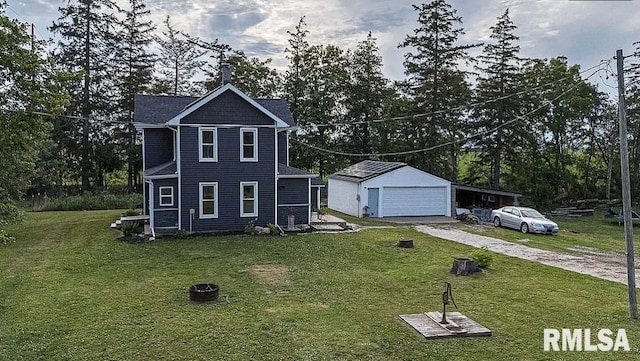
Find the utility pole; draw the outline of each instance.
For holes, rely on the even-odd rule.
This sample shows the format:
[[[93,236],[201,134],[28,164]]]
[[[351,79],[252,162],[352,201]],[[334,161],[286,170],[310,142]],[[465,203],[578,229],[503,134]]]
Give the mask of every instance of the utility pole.
[[[623,212],[625,233],[627,261],[628,283],[628,288],[630,315],[631,319],[638,319],[636,293],[633,230],[630,183],[628,150],[627,137],[627,126],[625,114],[624,79],[624,60],[622,48],[616,51],[618,82],[618,95],[619,99],[618,108],[618,115],[620,139],[620,152],[623,204]]]

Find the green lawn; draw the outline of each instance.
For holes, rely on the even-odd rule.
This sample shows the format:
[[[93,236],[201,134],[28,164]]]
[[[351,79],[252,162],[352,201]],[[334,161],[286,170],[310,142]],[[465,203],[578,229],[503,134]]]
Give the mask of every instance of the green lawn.
[[[640,355],[640,323],[629,321],[625,286],[496,254],[492,268],[485,273],[470,277],[456,277],[448,274],[453,256],[468,255],[472,249],[452,242],[436,239],[405,228],[369,230],[356,233],[302,235],[283,237],[251,237],[243,236],[199,237],[183,240],[164,239],[144,244],[128,244],[117,240],[118,233],[107,228],[120,212],[111,211],[29,213],[25,223],[10,228],[17,241],[0,249],[0,360],[433,360],[637,360]],[[462,312],[495,331],[491,338],[425,341],[397,319],[399,314],[440,310],[440,292],[444,281],[452,281],[454,296]],[[543,328],[625,328],[633,351],[612,353],[543,353]],[[189,302],[187,288],[191,283],[214,282],[221,286],[221,294],[228,295],[230,303],[200,304]],[[399,249],[393,246],[398,239],[413,237],[416,249]]]
[[[502,228],[497,228],[490,225],[483,227],[471,227],[464,225],[460,225],[461,228],[470,232],[511,241],[533,247],[566,252],[571,252],[571,248],[580,247],[587,247],[605,251],[610,251],[620,253],[626,252],[626,246],[623,226],[618,224],[617,219],[605,219],[601,213],[597,213],[593,216],[575,217],[548,217],[558,224],[561,230],[557,236],[529,234],[523,234],[517,230]],[[640,234],[640,224],[635,224],[634,230],[635,238]]]

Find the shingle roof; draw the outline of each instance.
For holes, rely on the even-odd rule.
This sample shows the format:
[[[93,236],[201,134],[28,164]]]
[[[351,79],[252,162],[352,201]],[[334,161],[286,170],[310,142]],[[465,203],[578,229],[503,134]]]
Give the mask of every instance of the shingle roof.
[[[303,177],[307,176],[307,177],[311,178],[311,182],[312,186],[324,186],[324,185],[319,176],[313,174],[304,170],[286,165],[279,162],[278,167],[278,175],[286,177],[287,176],[298,176]]]
[[[295,126],[296,125],[291,112],[287,103],[284,99],[254,99],[254,100],[286,123],[291,126]]]
[[[406,166],[406,164],[401,162],[384,162],[378,161],[366,160],[350,166],[342,170],[331,175],[329,178],[335,179],[339,179],[358,183],[381,175],[402,167]]]
[[[198,99],[197,97],[185,96],[148,95],[136,94],[134,98],[134,121],[139,123],[154,124],[161,124],[166,122],[181,112],[185,106]]]
[[[177,167],[176,162],[172,161],[144,170],[144,176],[147,177],[154,176],[173,175],[177,173]]]
[[[155,124],[160,124],[165,123],[183,111],[189,105],[200,99],[199,97],[185,96],[147,95],[136,94],[134,100],[134,121],[138,123]],[[295,122],[287,104],[285,100],[281,99],[253,99],[260,105],[289,125],[295,127]]]

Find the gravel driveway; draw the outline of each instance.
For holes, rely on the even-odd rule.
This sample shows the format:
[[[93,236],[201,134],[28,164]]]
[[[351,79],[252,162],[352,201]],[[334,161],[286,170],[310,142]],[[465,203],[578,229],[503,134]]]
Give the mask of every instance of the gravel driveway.
[[[555,267],[592,276],[627,285],[626,257],[602,252],[591,252],[579,256],[534,248],[480,235],[473,234],[457,229],[450,229],[436,228],[424,225],[415,226],[417,231],[436,237],[476,247],[486,247],[493,252],[528,260]],[[636,283],[639,284],[640,280],[638,273],[638,265],[636,261]]]

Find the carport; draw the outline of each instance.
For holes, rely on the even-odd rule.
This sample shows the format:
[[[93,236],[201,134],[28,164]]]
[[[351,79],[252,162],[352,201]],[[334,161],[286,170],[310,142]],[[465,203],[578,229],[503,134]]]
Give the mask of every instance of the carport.
[[[454,207],[471,209],[475,208],[496,209],[505,206],[519,205],[518,199],[523,195],[519,193],[465,185],[457,184],[452,184],[452,204],[456,206]],[[455,215],[455,208],[453,211]]]

